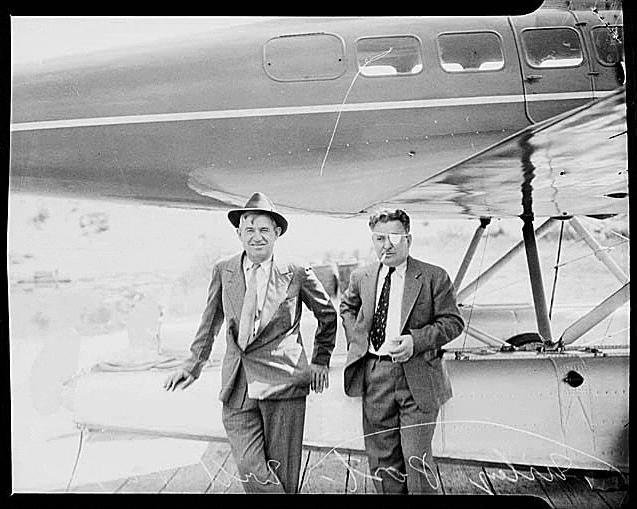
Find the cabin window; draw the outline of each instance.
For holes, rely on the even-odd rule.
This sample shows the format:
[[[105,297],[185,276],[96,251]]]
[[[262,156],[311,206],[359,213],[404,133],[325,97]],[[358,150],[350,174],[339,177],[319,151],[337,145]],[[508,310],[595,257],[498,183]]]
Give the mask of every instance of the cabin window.
[[[525,58],[530,66],[540,68],[563,67],[572,67],[579,66],[583,61],[582,47],[578,33],[573,29],[566,27],[561,28],[549,28],[527,29],[522,34]]]
[[[345,72],[344,42],[338,35],[326,33],[309,33],[281,36],[271,39],[264,45],[264,69],[273,80],[286,81],[325,80],[338,78]]]
[[[472,32],[468,33],[453,33],[441,34],[437,37],[440,61],[444,70],[450,72],[479,71],[493,71],[502,69],[504,65],[504,60],[500,36],[493,32]]]
[[[622,26],[599,26],[592,29],[592,36],[597,57],[602,64],[612,66],[624,60],[623,35],[623,31]]]
[[[414,36],[387,36],[385,37],[367,37],[356,40],[357,61],[360,73],[366,76],[388,76],[411,75],[417,74],[423,70],[420,40]]]

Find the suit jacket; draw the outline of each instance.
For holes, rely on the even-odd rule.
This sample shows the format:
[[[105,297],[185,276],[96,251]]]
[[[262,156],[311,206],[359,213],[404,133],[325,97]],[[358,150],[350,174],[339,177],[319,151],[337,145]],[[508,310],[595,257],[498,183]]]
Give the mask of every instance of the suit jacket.
[[[210,354],[214,340],[225,318],[226,324],[226,349],[222,366],[222,385],[219,397],[223,402],[228,402],[243,364],[250,397],[256,399],[283,399],[304,396],[309,393],[310,371],[300,332],[300,321],[303,302],[312,311],[318,321],[312,357],[312,363],[328,365],[335,342],[337,323],[336,311],[321,284],[310,268],[295,263],[281,262],[274,259],[259,328],[253,340],[242,351],[237,344],[240,318],[246,286],[241,254],[218,261],[213,268],[206,305],[194,340],[190,348],[191,356],[183,367],[197,379]]]
[[[400,324],[402,334],[411,334],[414,342],[414,354],[408,361],[401,363],[410,389],[417,404],[423,411],[432,411],[437,409],[452,396],[451,384],[443,361],[441,347],[459,335],[463,329],[464,323],[457,307],[454,288],[446,271],[440,267],[420,261],[409,256],[407,260]],[[364,359],[368,349],[368,335],[371,328],[376,299],[376,291],[380,264],[376,263],[352,271],[349,286],[341,299],[340,310],[348,346],[348,352],[344,375],[344,387],[348,396],[361,396],[364,391]]]

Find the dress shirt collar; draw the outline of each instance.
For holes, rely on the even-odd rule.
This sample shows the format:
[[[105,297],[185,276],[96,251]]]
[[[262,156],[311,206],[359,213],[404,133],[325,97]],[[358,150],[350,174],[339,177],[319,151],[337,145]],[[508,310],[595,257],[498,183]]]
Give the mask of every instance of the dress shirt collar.
[[[394,268],[396,269],[394,273],[399,275],[402,278],[406,277],[405,276],[407,265],[407,260],[404,261],[404,262]],[[383,264],[381,264],[381,268],[379,274],[379,279],[384,278],[386,275],[389,269],[389,267]]]
[[[244,274],[251,268],[254,262],[250,261],[245,253],[243,255],[243,265],[242,263]],[[261,263],[260,267],[264,269],[266,273],[269,273],[273,260],[273,255],[269,259]]]

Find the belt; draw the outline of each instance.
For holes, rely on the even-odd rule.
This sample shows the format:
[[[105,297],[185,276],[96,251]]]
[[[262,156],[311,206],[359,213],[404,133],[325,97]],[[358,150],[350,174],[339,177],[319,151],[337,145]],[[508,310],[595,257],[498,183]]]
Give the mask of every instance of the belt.
[[[367,351],[367,357],[372,358],[380,360],[384,360],[393,362],[392,356],[388,355],[378,355],[373,353],[369,351]],[[436,355],[432,358],[442,358],[446,350],[440,348],[436,350]]]
[[[392,357],[389,355],[378,355],[368,351],[367,354],[368,357],[371,358],[393,362]]]

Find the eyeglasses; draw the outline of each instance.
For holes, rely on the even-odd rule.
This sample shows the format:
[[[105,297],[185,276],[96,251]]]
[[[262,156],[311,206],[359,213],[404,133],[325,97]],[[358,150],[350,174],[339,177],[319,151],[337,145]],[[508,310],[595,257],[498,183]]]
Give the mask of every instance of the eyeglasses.
[[[399,244],[404,237],[409,237],[410,234],[404,234],[392,233],[388,234],[376,233],[372,233],[372,239],[374,243],[384,244],[387,238],[393,246]]]

